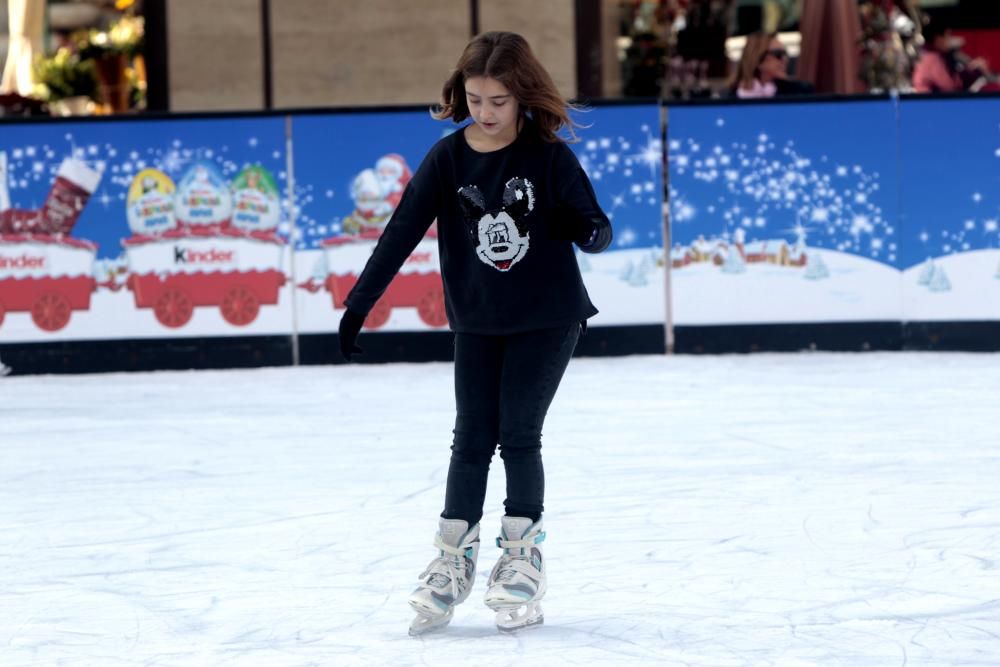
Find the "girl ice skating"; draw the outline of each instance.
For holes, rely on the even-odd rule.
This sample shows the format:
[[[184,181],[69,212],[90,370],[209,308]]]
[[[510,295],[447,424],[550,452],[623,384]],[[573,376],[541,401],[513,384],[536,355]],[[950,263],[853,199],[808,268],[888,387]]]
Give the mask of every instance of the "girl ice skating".
[[[544,473],[541,456],[541,430],[547,412],[587,319],[597,314],[582,281],[573,246],[591,254],[606,249],[613,238],[610,225],[578,160],[558,134],[562,129],[574,136],[569,108],[524,39],[515,33],[489,32],[472,39],[444,87],[435,118],[468,124],[436,143],[406,187],[374,251],[346,300],[339,330],[339,344],[346,360],[362,351],[355,342],[366,317],[435,219],[448,324],[455,333],[455,375],[456,417],[444,505],[434,543],[438,553],[423,572],[409,602],[416,615],[409,632],[418,634],[448,625],[456,606],[470,597],[480,548],[480,526],[490,463],[498,445],[506,476],[505,510],[496,544],[502,550],[490,575],[484,601],[495,612],[498,629],[508,632],[543,622],[540,601],[546,593],[543,521]]]

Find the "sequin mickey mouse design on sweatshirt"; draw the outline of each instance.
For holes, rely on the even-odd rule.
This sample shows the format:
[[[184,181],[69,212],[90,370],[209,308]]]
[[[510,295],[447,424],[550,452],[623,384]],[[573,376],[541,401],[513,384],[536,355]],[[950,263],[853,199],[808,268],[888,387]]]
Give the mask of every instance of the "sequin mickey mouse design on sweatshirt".
[[[445,309],[450,327],[456,332],[493,335],[523,332],[578,323],[597,313],[583,282],[576,252],[601,252],[611,243],[611,226],[579,161],[565,141],[545,142],[533,120],[528,118],[515,141],[504,148],[485,153],[472,150],[460,129],[436,141],[412,177],[345,304],[357,313],[368,313],[388,293],[387,288],[435,220]],[[596,244],[576,244],[554,233],[571,219],[587,221],[596,229],[603,229]]]
[[[471,235],[478,242],[475,249],[478,259],[501,272],[507,272],[528,253],[530,245],[530,234],[525,218],[535,207],[534,188],[529,180],[515,177],[506,182],[503,197],[503,207],[498,211],[487,211],[485,200],[477,185],[464,186],[458,190],[460,204]]]

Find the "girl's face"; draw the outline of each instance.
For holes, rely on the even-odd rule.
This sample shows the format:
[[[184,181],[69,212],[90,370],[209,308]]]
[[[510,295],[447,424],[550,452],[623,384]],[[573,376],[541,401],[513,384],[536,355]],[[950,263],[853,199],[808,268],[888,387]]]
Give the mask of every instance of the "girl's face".
[[[501,83],[495,79],[481,76],[467,78],[465,82],[466,99],[471,116],[480,129],[488,136],[494,139],[512,139],[516,137],[519,106],[512,93]]]
[[[769,50],[765,53],[758,68],[761,80],[766,82],[776,79],[783,79],[787,78],[788,53],[782,43],[776,38],[771,41],[769,46]]]

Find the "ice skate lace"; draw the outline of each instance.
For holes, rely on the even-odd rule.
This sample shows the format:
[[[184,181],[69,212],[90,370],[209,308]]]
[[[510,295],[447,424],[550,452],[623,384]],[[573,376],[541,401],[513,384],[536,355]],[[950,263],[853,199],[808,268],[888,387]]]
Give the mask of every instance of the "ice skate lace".
[[[450,592],[456,600],[459,596],[459,578],[465,579],[466,571],[464,559],[470,557],[469,553],[470,547],[453,547],[445,543],[437,535],[434,545],[444,553],[431,561],[419,578],[430,586],[436,587],[434,580],[435,575],[443,576],[449,579]]]

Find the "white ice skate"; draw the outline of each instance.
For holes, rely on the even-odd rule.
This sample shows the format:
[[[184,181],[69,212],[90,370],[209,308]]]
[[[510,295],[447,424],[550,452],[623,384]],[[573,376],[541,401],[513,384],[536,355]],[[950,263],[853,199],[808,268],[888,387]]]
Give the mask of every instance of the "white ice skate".
[[[479,547],[479,523],[469,528],[465,520],[440,519],[438,533],[435,539],[435,545],[439,550],[439,556],[434,559],[420,576],[422,584],[410,595],[409,604],[417,614],[409,629],[409,635],[415,636],[446,626],[453,617],[454,607],[468,598],[474,579]]]
[[[540,603],[546,592],[545,564],[540,545],[545,538],[541,519],[534,523],[528,518],[503,516],[502,521],[502,534],[497,540],[497,546],[503,549],[503,554],[491,572],[485,603],[496,612],[496,626],[502,632],[510,632],[543,623],[544,618]]]

